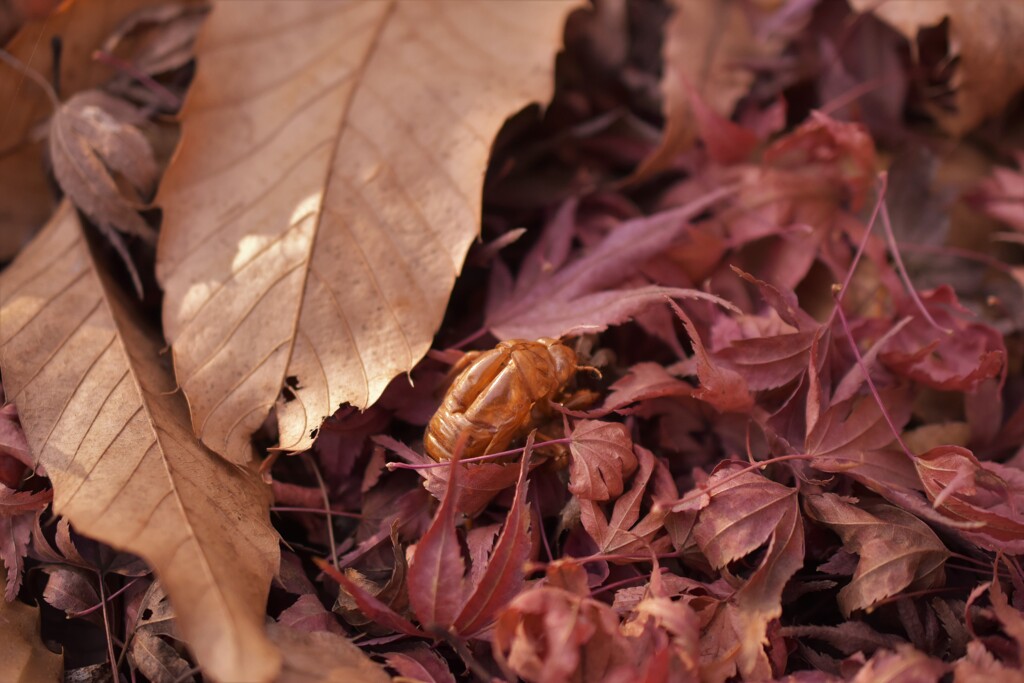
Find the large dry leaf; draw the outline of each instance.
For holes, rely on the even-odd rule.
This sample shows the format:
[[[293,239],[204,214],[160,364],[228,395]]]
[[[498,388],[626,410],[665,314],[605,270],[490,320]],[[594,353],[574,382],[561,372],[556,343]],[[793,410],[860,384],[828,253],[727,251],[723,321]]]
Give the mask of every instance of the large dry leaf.
[[[308,448],[323,420],[346,402],[362,409],[376,400],[392,377],[409,370],[425,354],[441,321],[453,283],[478,228],[483,178],[492,139],[506,117],[527,103],[549,98],[553,60],[569,1],[397,2],[253,2],[216,4],[196,46],[199,68],[183,113],[183,140],[158,193],[165,220],[158,248],[158,276],[166,292],[163,324],[173,349],[176,375],[189,401],[195,431],[208,446],[235,462],[244,455],[250,435],[265,419],[286,381],[295,398],[277,405],[281,447],[291,452]]]
[[[63,679],[63,657],[48,650],[43,643],[39,635],[40,620],[38,608],[30,607],[17,601],[9,602],[0,597],[0,680],[10,683],[60,683]],[[0,574],[0,592],[6,591],[6,581]]]
[[[0,332],[0,365],[8,398],[15,400],[34,458],[45,467],[53,485],[55,511],[70,520],[81,533],[142,557],[153,567],[169,594],[183,634],[206,672],[219,681],[270,681],[279,667],[279,657],[263,633],[264,605],[278,561],[277,536],[268,524],[268,492],[249,471],[228,464],[202,447],[191,434],[185,402],[174,390],[174,380],[160,362],[161,339],[147,331],[94,260],[74,210],[65,201],[54,219],[0,277],[3,326]]]
[[[11,258],[33,231],[44,223],[53,210],[50,190],[47,183],[40,140],[32,133],[53,111],[53,105],[40,87],[6,63],[0,62],[0,102],[3,108],[3,117],[0,126],[0,261]],[[53,53],[50,46],[54,36],[61,38],[60,95],[65,97],[100,84],[114,74],[109,67],[93,59],[92,54],[120,21],[141,7],[158,3],[163,0],[75,0],[45,19],[26,23],[5,47],[14,57],[46,79],[50,79],[53,72]]]

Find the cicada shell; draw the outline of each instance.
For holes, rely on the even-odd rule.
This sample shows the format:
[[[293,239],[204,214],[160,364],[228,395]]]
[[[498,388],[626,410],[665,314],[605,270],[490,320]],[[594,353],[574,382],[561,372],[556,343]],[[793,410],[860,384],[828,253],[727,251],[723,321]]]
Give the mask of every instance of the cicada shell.
[[[555,339],[543,338],[536,341],[510,340],[499,343],[496,348],[467,358],[467,365],[456,377],[439,408],[428,425],[424,439],[425,452],[436,461],[451,460],[457,439],[466,434],[462,458],[469,458],[507,450],[512,442],[523,437],[550,413],[550,401],[563,390],[577,370],[577,355],[572,349]]]

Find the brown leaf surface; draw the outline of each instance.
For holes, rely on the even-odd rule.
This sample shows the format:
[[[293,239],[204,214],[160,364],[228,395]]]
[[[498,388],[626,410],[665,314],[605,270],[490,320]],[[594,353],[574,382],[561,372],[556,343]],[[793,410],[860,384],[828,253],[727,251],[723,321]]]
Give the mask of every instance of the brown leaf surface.
[[[831,493],[807,496],[805,503],[809,516],[825,524],[842,538],[846,550],[860,556],[852,581],[839,592],[838,603],[847,618],[853,611],[867,609],[879,601],[909,588],[922,589],[942,585],[945,579],[944,564],[949,554],[942,542],[927,525],[916,517],[896,507],[880,503],[858,507]]]
[[[48,186],[42,158],[42,144],[30,134],[53,112],[52,104],[41,89],[7,64],[0,62],[0,101],[3,105],[4,117],[0,126],[0,260],[10,259],[34,231],[46,222],[53,210],[52,195]],[[60,90],[63,98],[103,83],[114,73],[109,67],[93,60],[91,56],[117,24],[140,7],[159,3],[163,0],[75,0],[47,18],[26,23],[4,48],[17,59],[49,80],[53,71],[53,54],[49,44],[55,35],[61,38]]]
[[[346,402],[362,409],[376,400],[392,377],[411,368],[426,352],[441,321],[453,283],[478,228],[483,177],[492,139],[506,117],[524,105],[551,96],[551,60],[558,49],[564,15],[574,2],[562,1],[494,2],[254,2],[217,4],[197,43],[199,69],[183,114],[183,139],[157,196],[165,217],[158,250],[158,276],[166,292],[163,324],[173,348],[176,375],[190,402],[194,429],[204,443],[236,462],[244,459],[250,434],[262,423],[288,377],[298,378],[294,400],[277,404],[281,448],[292,452],[308,448],[322,421]]]
[[[919,30],[938,25],[947,16],[950,22],[950,59],[958,58],[957,72],[950,83],[955,91],[955,106],[952,112],[933,106],[932,113],[946,130],[955,135],[964,134],[988,117],[998,113],[1024,85],[1024,45],[1020,38],[1024,25],[1024,4],[1017,0],[931,0],[927,2],[912,0],[851,0],[850,5],[857,12],[871,12],[898,30],[915,46]]]
[[[278,624],[270,624],[267,630],[272,641],[279,646],[283,654],[283,665],[281,674],[275,683],[348,683],[353,680],[368,683],[388,683],[391,679],[381,666],[374,662],[356,646],[347,639],[339,635],[325,631],[308,632]]]
[[[39,633],[40,621],[38,608],[34,608],[17,601],[8,602],[0,597],[0,680],[11,683],[60,683],[63,679],[63,656],[50,652],[43,643]],[[0,574],[0,592],[6,592],[6,581]]]
[[[143,327],[92,256],[75,213],[66,201],[48,226],[1,276],[3,326],[0,342],[0,361],[8,397],[15,401],[33,453],[49,474],[54,490],[54,508],[84,534],[143,557],[153,567],[170,595],[182,633],[206,671],[219,680],[268,681],[276,674],[280,660],[263,633],[264,607],[271,577],[278,567],[277,535],[268,525],[268,496],[253,474],[229,465],[201,447],[191,434],[186,407],[158,358],[162,342]]]
[[[734,595],[736,608],[731,620],[740,644],[736,663],[746,679],[767,678],[771,670],[763,646],[767,641],[767,625],[782,614],[781,599],[783,588],[796,571],[802,566],[804,557],[804,532],[796,490],[777,483],[757,474],[740,470],[733,464],[716,469],[707,484],[714,490],[708,506],[701,511],[693,531],[698,546],[713,567],[725,570],[730,563],[751,553],[767,542],[767,549],[760,564]]]

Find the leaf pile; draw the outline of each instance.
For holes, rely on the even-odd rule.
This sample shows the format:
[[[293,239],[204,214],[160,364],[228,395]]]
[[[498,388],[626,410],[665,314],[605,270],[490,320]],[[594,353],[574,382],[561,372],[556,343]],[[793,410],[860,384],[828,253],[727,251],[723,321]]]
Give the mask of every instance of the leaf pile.
[[[0,87],[13,103],[0,138],[0,314],[0,555],[5,569],[3,680],[232,681],[655,681],[1024,681],[1024,199],[1020,4],[1010,0],[917,3],[820,0],[697,2],[312,1],[195,2],[14,3],[0,15],[5,50]],[[574,347],[580,366],[551,405],[529,406],[534,429],[494,456],[437,463],[423,452],[423,432],[458,370],[501,340],[546,338]],[[521,410],[494,391],[482,394],[507,411]]]

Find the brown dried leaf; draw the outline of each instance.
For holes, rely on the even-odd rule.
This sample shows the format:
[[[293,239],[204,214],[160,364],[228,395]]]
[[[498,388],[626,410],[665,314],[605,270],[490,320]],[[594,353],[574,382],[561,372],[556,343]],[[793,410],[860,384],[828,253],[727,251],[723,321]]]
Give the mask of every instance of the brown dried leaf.
[[[3,124],[0,128],[0,260],[10,259],[34,231],[46,222],[54,208],[43,161],[42,143],[32,135],[35,128],[53,113],[53,106],[44,91],[6,63],[0,62],[0,98],[4,111]],[[17,59],[48,80],[53,73],[53,51],[48,48],[53,38],[59,37],[63,46],[60,66],[60,90],[64,98],[101,84],[111,76],[111,68],[91,58],[93,53],[117,24],[140,7],[156,4],[165,0],[77,0],[63,4],[61,11],[25,24],[4,48]]]
[[[606,518],[599,503],[594,500],[581,497],[579,501],[581,522],[602,553],[612,555],[644,554],[659,551],[651,545],[656,535],[663,530],[666,511],[661,509],[651,511],[640,520],[640,507],[656,464],[654,456],[650,451],[639,446],[633,446],[639,461],[639,469],[630,489],[616,499],[610,517]]]
[[[133,666],[154,683],[194,683],[195,677],[188,674],[191,668],[190,664],[168,643],[150,631],[142,630],[134,634],[127,654]]]
[[[724,571],[730,563],[751,553],[767,542],[767,550],[760,564],[739,589],[733,599],[737,609],[730,620],[740,643],[737,662],[740,672],[747,678],[770,677],[771,668],[764,650],[768,623],[782,614],[781,597],[786,583],[803,564],[804,554],[803,522],[795,489],[791,489],[752,472],[738,473],[735,464],[718,467],[706,484],[713,491],[708,506],[701,510],[693,531],[698,546],[713,567]]]
[[[624,491],[624,479],[629,477],[638,466],[628,428],[619,423],[585,420],[578,423],[570,437],[570,492],[582,499],[598,501],[610,500],[618,497]]]
[[[123,101],[95,90],[75,94],[55,112],[50,122],[49,145],[50,155],[56,179],[70,200],[97,224],[154,241],[157,235],[139,215],[138,209],[154,188],[158,171],[149,142],[133,124],[140,119],[136,109]],[[138,193],[136,197],[126,197],[116,179],[119,175]]]
[[[158,249],[157,274],[165,289],[164,328],[173,349],[176,375],[189,401],[194,429],[204,443],[234,462],[245,461],[249,438],[274,405],[287,377],[298,378],[294,401],[277,403],[280,444],[285,451],[307,450],[323,420],[345,402],[362,409],[376,400],[394,375],[410,370],[428,349],[469,246],[478,232],[483,177],[492,139],[507,116],[528,103],[549,99],[553,58],[570,0],[523,2],[393,2],[336,3],[283,1],[216,4],[197,42],[198,72],[183,113],[183,139],[157,195],[165,216]]]
[[[105,273],[95,263],[73,208],[65,201],[52,222],[0,277],[4,324],[0,341],[0,363],[8,396],[15,401],[33,453],[49,474],[54,490],[54,508],[84,534],[142,557],[154,568],[171,597],[182,633],[209,675],[222,680],[270,681],[279,667],[278,656],[263,633],[264,607],[271,578],[278,566],[278,540],[268,521],[269,494],[250,471],[229,465],[205,449],[191,435],[186,407],[158,353],[163,341],[145,329]]]
[[[901,32],[915,47],[920,30],[935,26],[948,17],[950,54],[945,59],[958,61],[957,72],[950,83],[955,91],[955,106],[952,112],[933,105],[931,112],[946,130],[955,135],[964,134],[988,117],[999,113],[1024,84],[1024,48],[1019,38],[1024,26],[1024,5],[1018,0],[932,0],[928,2],[909,0],[851,0],[850,5],[856,12],[871,12]]]
[[[693,108],[694,97],[699,98],[711,112],[726,118],[731,117],[738,101],[747,94],[755,78],[754,63],[778,55],[786,45],[787,37],[777,29],[760,32],[751,20],[760,14],[770,14],[754,4],[728,0],[721,2],[705,2],[686,0],[673,0],[675,12],[665,29],[666,35],[663,49],[665,66],[662,82],[666,126],[660,145],[635,173],[636,177],[643,178],[666,168],[675,156],[693,143],[697,125]]]
[[[937,683],[947,671],[947,665],[940,660],[933,658],[909,645],[899,645],[895,651],[883,650],[876,652],[868,662],[858,671],[856,676],[851,679],[851,683]]]
[[[923,589],[942,585],[945,579],[944,564],[950,553],[929,526],[916,517],[896,507],[882,503],[868,504],[858,507],[831,493],[806,496],[805,505],[810,517],[828,526],[841,537],[846,550],[860,557],[851,582],[838,592],[839,607],[848,618],[853,611],[869,609],[878,601],[908,589]]]
[[[0,680],[12,683],[60,683],[63,679],[63,657],[48,650],[41,640],[39,632],[40,625],[39,610],[19,602],[0,599]],[[6,581],[0,575],[0,590],[6,592]]]
[[[979,461],[970,450],[958,446],[946,445],[937,447],[917,456],[914,462],[926,493],[934,508],[955,520],[980,523],[980,527],[972,531],[961,530],[961,534],[973,542],[987,549],[1015,554],[1024,552],[1024,514],[1020,502],[1024,496],[1024,471],[1010,465]]]
[[[270,624],[267,628],[269,637],[280,649],[284,657],[282,672],[274,683],[348,683],[355,681],[370,683],[390,683],[391,679],[381,666],[375,663],[355,645],[342,636],[325,631],[311,632],[290,628],[281,624]]]

